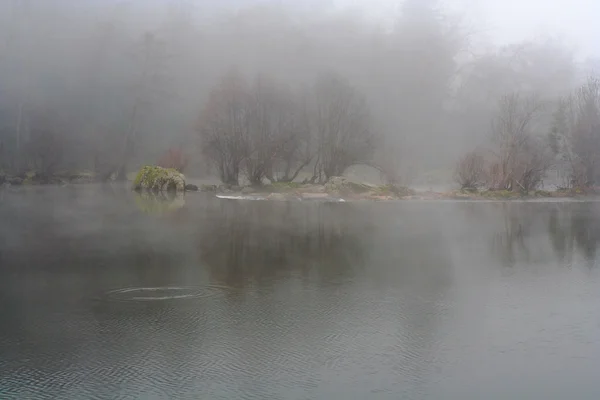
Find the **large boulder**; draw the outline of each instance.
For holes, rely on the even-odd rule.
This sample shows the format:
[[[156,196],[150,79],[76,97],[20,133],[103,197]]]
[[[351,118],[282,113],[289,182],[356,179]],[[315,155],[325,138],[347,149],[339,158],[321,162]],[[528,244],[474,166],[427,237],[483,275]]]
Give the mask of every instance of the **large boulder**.
[[[157,192],[185,192],[185,179],[184,175],[174,169],[164,168],[156,166],[145,166],[138,172],[134,180],[133,187],[134,190],[139,191],[143,190]]]

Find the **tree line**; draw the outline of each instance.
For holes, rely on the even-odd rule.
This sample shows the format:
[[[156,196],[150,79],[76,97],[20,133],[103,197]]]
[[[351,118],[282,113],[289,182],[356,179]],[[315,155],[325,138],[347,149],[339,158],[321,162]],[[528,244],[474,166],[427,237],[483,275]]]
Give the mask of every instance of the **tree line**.
[[[215,174],[230,185],[244,178],[251,182],[299,180],[322,182],[355,164],[370,164],[383,172],[387,180],[406,184],[430,171],[452,171],[458,158],[474,145],[487,150],[471,156],[470,164],[485,164],[485,180],[493,187],[517,188],[535,181],[538,168],[525,162],[533,154],[538,163],[584,170],[581,153],[594,148],[573,137],[584,137],[573,116],[584,94],[570,94],[593,69],[594,62],[577,62],[571,49],[554,38],[524,41],[503,46],[490,46],[476,30],[436,1],[406,0],[390,29],[347,12],[330,13],[318,6],[306,13],[284,5],[255,5],[227,11],[205,8],[180,0],[157,6],[144,2],[86,2],[77,8],[61,1],[13,1],[0,3],[0,170],[17,175],[33,170],[46,177],[61,171],[90,170],[98,180],[121,178],[138,167],[177,157],[191,175]],[[522,129],[514,118],[528,121]],[[519,141],[519,151],[507,149]]]
[[[600,184],[600,78],[592,75],[583,85],[567,95],[552,100],[544,101],[535,96],[516,93],[505,95],[499,100],[497,110],[491,121],[489,140],[486,146],[469,152],[459,160],[456,170],[456,179],[463,189],[477,189],[484,187],[493,190],[502,190],[528,192],[540,188],[549,172],[553,170],[560,177],[559,187],[581,189],[591,188]]]

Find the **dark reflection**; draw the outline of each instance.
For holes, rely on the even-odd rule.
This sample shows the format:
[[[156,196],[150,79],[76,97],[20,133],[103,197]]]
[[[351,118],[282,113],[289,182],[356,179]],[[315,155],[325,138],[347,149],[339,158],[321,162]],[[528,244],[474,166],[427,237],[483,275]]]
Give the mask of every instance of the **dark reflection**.
[[[554,249],[558,257],[564,262],[573,262],[574,250],[580,251],[589,266],[594,266],[596,261],[597,253],[597,249],[600,242],[600,204],[596,203],[581,203],[568,206],[556,206],[550,212],[548,226],[548,232]]]
[[[141,211],[145,213],[158,216],[177,212],[185,207],[185,197],[183,193],[164,193],[160,192],[156,193],[145,191],[141,192],[135,194],[135,203],[139,209]]]
[[[526,208],[512,205],[514,204],[504,203],[499,206],[499,215],[493,226],[497,227],[492,236],[491,243],[492,253],[496,255],[500,261],[504,266],[514,266],[519,259],[530,260],[530,253],[525,239],[530,233],[533,216]]]
[[[346,279],[364,262],[365,252],[362,238],[370,233],[373,225],[362,218],[353,205],[339,204],[317,204],[305,205],[296,203],[222,201],[218,205],[218,211],[206,208],[206,216],[195,237],[199,252],[201,263],[206,266],[215,283],[238,288],[251,284],[267,284],[274,279],[297,273],[307,279],[315,278],[321,282],[332,282]]]

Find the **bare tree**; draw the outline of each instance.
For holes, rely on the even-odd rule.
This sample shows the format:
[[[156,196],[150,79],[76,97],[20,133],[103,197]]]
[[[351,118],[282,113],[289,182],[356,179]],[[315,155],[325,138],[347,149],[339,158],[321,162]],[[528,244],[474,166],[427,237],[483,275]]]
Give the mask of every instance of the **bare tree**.
[[[322,182],[333,176],[342,175],[347,168],[353,165],[369,161],[373,153],[375,137],[371,123],[371,114],[365,98],[346,80],[336,75],[327,74],[320,76],[317,80],[315,88],[315,127],[317,150],[317,157],[314,167],[312,180]]]
[[[292,141],[293,137],[292,125],[293,121],[293,94],[274,81],[262,76],[258,76],[247,98],[247,108],[246,122],[248,126],[247,135],[244,139],[245,143],[245,156],[242,163],[247,178],[251,184],[260,185],[265,177],[272,172],[275,160],[285,149],[286,144]]]
[[[461,187],[461,189],[477,189],[485,183],[485,160],[482,154],[477,151],[471,151],[459,160],[455,173],[455,180]]]
[[[536,136],[534,129],[538,118],[543,110],[543,103],[533,96],[523,97],[517,93],[504,96],[500,101],[498,113],[492,124],[492,141],[493,145],[492,152],[495,157],[495,161],[492,165],[489,176],[491,189],[515,190],[528,191],[534,189],[541,183],[544,176],[552,163],[547,144],[542,141],[540,135]]]
[[[572,154],[575,155],[574,159],[573,178],[581,184],[588,186],[594,186],[600,179],[600,79],[596,78],[590,78],[587,83],[577,91],[574,97],[576,117],[569,136],[571,143]]]
[[[222,182],[226,184],[239,185],[240,164],[247,155],[246,140],[249,134],[248,117],[248,89],[245,80],[237,72],[231,72],[224,76],[216,89],[212,91],[202,112],[198,127],[203,153],[217,169]]]
[[[295,180],[304,168],[308,166],[314,158],[315,154],[315,150],[312,145],[313,141],[312,134],[312,127],[310,111],[308,105],[309,100],[305,93],[293,95],[292,99],[285,103],[285,107],[283,112],[285,124],[281,127],[285,133],[277,152],[276,157],[267,178],[273,182],[277,181],[282,182],[291,182]]]

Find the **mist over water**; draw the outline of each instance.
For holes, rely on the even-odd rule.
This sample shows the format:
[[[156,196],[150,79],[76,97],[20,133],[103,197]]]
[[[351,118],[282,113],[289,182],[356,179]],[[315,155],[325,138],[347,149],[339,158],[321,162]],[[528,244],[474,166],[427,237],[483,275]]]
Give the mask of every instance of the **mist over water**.
[[[374,0],[372,6],[349,1],[124,1],[0,0],[0,400],[91,399],[533,399],[599,399],[600,316],[600,201],[586,196],[600,193],[600,68],[593,17],[598,6],[587,0],[548,4],[535,0],[512,7],[510,1]],[[211,193],[155,193],[144,189],[161,187],[182,191],[187,181]],[[535,23],[553,21],[569,34],[552,29],[533,35]],[[217,199],[216,191],[225,197],[268,198],[273,202]],[[435,201],[468,197],[478,201]]]
[[[110,398],[321,399],[374,398],[378,399],[553,398],[595,399],[600,392],[595,371],[600,367],[598,273],[600,203],[456,203],[452,202],[350,203],[345,204],[224,201],[200,194],[185,196],[185,205],[164,213],[149,213],[135,193],[124,187],[91,186],[72,188],[45,188],[3,193],[0,204],[1,229],[0,396],[4,399]]]

